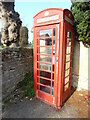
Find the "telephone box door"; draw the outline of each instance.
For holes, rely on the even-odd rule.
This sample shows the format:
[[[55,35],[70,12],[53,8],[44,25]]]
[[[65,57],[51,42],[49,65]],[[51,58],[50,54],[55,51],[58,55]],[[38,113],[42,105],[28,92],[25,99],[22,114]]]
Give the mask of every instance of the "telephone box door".
[[[58,37],[58,24],[56,24],[54,25],[44,26],[40,27],[36,27],[35,30],[35,39],[34,43],[36,47],[34,51],[34,68],[35,66],[34,71],[35,81],[34,85],[35,83],[35,89],[36,97],[56,106],[57,104],[57,83],[58,67],[57,68],[58,64],[57,58],[58,56],[58,49],[57,45],[58,41],[59,41],[57,35]]]

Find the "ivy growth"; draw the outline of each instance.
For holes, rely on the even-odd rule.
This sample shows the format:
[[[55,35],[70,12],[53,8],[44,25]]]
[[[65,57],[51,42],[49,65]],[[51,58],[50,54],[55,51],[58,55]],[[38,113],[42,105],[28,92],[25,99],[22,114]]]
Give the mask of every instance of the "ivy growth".
[[[82,41],[85,46],[89,46],[90,48],[90,1],[88,2],[82,2],[84,1],[80,2],[76,2],[79,0],[71,0],[72,3],[71,8],[72,13],[74,17],[74,24],[75,34],[76,38],[80,41]]]

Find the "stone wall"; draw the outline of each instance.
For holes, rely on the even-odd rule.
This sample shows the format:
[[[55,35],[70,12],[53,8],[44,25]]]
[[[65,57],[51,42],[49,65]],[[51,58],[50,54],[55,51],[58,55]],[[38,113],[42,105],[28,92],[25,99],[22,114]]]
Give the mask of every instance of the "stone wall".
[[[2,35],[1,42],[4,46],[8,46],[13,47],[19,46],[19,41],[20,29],[22,22],[21,22],[19,13],[15,11],[14,6],[15,5],[14,2],[16,0],[10,0],[13,2],[7,2],[7,0],[0,0],[0,16],[2,25],[2,29],[1,31]]]
[[[9,95],[15,88],[18,82],[19,82],[24,79],[25,74],[30,71],[32,74],[32,62],[33,64],[32,57],[32,49],[22,48],[6,48],[4,49],[0,49],[0,55],[1,53],[2,57],[0,57],[0,63],[2,68],[0,70],[0,82],[2,78],[2,95],[3,99]],[[1,73],[2,70],[2,75]]]
[[[90,51],[90,48],[86,48],[82,43],[83,42],[78,43],[77,41],[74,45],[74,49],[73,60],[73,68],[72,75],[73,73],[72,78],[72,84],[73,86],[79,88],[77,89],[81,89],[90,90],[90,63],[89,65],[90,57],[90,53],[89,55]]]
[[[20,35],[19,46],[20,46],[24,47],[28,45],[28,28],[24,26],[23,25],[20,29]]]

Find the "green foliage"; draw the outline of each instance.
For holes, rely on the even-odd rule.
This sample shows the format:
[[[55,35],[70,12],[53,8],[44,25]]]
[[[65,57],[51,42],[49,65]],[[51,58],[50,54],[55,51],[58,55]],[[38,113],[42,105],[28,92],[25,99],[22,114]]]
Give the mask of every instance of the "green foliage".
[[[1,44],[0,48],[4,48],[3,44],[2,46]]]
[[[6,107],[10,105],[10,101],[11,99],[12,98],[8,97],[4,100],[4,105],[2,107],[6,106]]]
[[[19,81],[18,87],[22,89],[20,90],[24,91],[22,92],[23,96],[22,94],[23,98],[26,97],[28,97],[29,98],[34,97],[34,79],[32,75],[30,74],[32,73],[27,73],[25,76],[24,80],[20,82]]]
[[[74,22],[75,36],[78,37],[78,40],[83,42],[84,44],[88,44],[90,47],[90,2],[76,2],[77,0],[74,0],[75,1],[74,3],[73,0],[71,0],[73,1],[72,2],[71,10],[74,17]]]

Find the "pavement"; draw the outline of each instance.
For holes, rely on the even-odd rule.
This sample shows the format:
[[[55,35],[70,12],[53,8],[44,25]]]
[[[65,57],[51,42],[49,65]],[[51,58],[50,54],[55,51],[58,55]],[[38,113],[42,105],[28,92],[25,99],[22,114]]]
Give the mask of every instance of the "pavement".
[[[13,103],[8,106],[3,112],[3,118],[88,118],[88,110],[90,107],[90,101],[88,101],[85,99],[85,95],[89,94],[88,93],[87,91],[75,91],[72,96],[71,96],[60,110],[57,109],[53,107],[48,105],[41,101],[34,98],[35,99],[29,100],[26,99],[22,101],[18,101],[17,103]]]

